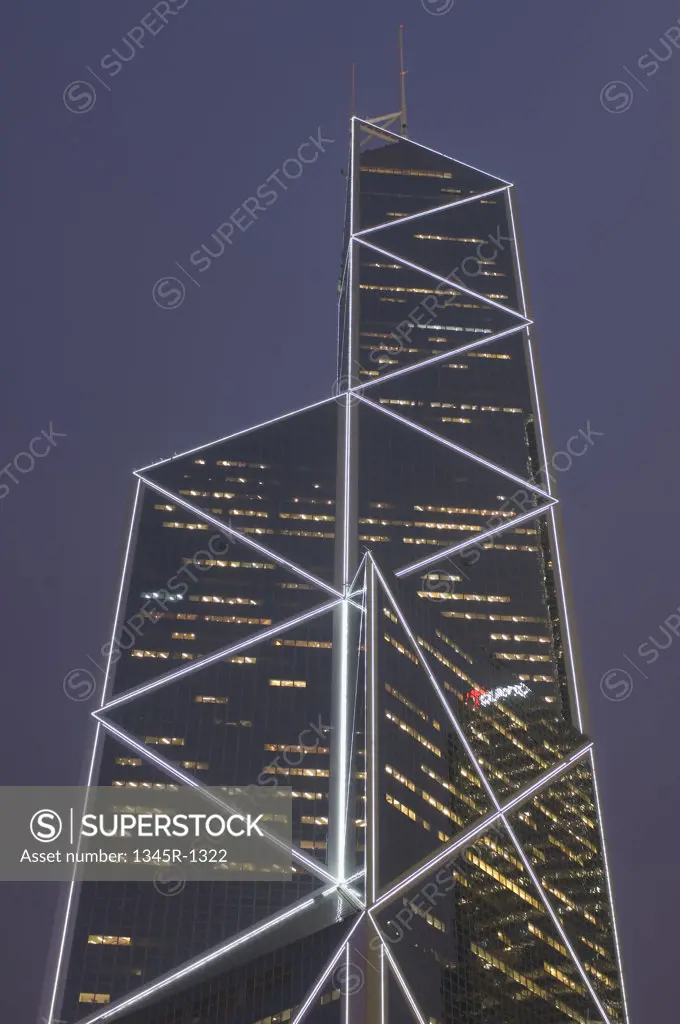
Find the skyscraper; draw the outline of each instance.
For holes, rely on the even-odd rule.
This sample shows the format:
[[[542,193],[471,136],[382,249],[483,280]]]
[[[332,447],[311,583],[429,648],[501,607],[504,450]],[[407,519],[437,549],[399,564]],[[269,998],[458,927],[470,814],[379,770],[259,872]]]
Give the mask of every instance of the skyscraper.
[[[590,742],[587,738],[557,545],[556,519],[509,183],[415,143],[389,130],[398,115],[369,122],[352,118],[344,266],[340,285],[337,393],[313,406],[138,471],[136,499],[90,779],[126,790],[173,785],[287,785],[293,790],[293,881],[198,882],[170,876],[143,883],[87,883],[71,892],[51,1013],[69,1022],[122,1020],[139,1024],[270,1024],[308,1022],[458,1024],[623,1024],[627,1017]]]

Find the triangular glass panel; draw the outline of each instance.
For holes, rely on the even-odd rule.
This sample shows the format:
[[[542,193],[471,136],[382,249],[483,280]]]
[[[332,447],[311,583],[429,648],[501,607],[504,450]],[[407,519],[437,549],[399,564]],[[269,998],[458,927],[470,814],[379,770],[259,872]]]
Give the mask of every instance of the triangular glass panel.
[[[570,770],[509,816],[510,823],[531,862],[566,933],[596,992],[613,1020],[622,1020],[624,1015],[614,931],[605,863],[600,832],[590,756],[585,756]]]
[[[362,402],[359,409],[360,457],[359,508],[360,544],[374,551],[381,565],[400,569],[480,537],[493,526],[508,522],[539,507],[545,499],[524,488],[522,502],[510,500],[521,488],[516,483],[485,463],[463,454],[416,429]],[[404,466],[409,468],[408,487],[404,487]]]
[[[507,193],[503,191],[405,221],[401,223],[396,218],[394,224],[366,233],[364,240],[398,258],[490,298],[521,313],[521,298],[515,282],[513,243],[507,205]]]
[[[309,994],[328,962],[337,950],[348,931],[348,922],[341,921],[299,937],[285,932],[278,934],[278,945],[263,952],[258,951],[265,943],[250,948],[246,946],[240,956],[230,958],[228,967],[215,967],[207,978],[205,972],[191,973],[169,993],[164,992],[142,1008],[125,1015],[126,1024],[168,1024],[172,1022],[228,1022],[232,1024],[276,1024],[289,1024],[304,1005]],[[314,1010],[337,1007],[340,999],[325,987],[312,1004]],[[335,1024],[337,1017],[310,1017],[307,1013],[303,1018],[305,1023],[316,1020],[320,1024]]]
[[[213,663],[186,676],[107,708],[105,717],[147,748],[198,778],[205,786],[281,786],[293,789],[293,843],[305,853],[325,862],[328,836],[328,817],[333,616],[331,612],[300,624],[236,655]],[[131,782],[148,779],[146,762],[118,773],[118,778]]]
[[[534,415],[524,348],[524,332],[518,331],[495,341],[452,354],[451,358],[381,380],[362,389],[362,394],[368,399],[413,421],[527,480],[539,462],[534,426]],[[446,351],[452,339],[435,332],[423,332],[426,345]]]
[[[217,519],[329,584],[333,583],[334,565],[336,462],[338,404],[331,399],[306,410],[292,414],[173,459],[143,472],[143,476],[196,507],[205,510]]]
[[[377,911],[377,920],[403,976],[426,1021],[471,1021],[487,1024],[576,1021],[580,1024],[602,1024],[602,1019],[575,964],[551,920],[530,877],[502,825],[485,833],[463,851],[458,851],[411,888],[399,894],[390,905]]]
[[[515,538],[508,532],[499,535],[477,552],[477,562],[465,558],[467,552],[391,585],[451,708],[497,795],[506,797],[521,789],[585,743],[585,738],[571,725],[565,668],[559,632],[554,628],[542,572],[542,551],[523,551],[524,546],[541,546],[542,526],[533,520],[516,529],[531,529],[534,536]],[[517,559],[533,559],[522,563],[527,571],[517,572]]]
[[[126,600],[112,654],[115,673],[112,697],[258,634],[332,600],[332,595],[198,517],[144,486],[135,549],[131,561]],[[102,649],[102,663],[109,648]]]
[[[373,661],[377,671],[377,790],[379,805],[377,820],[377,882],[381,888],[392,882],[415,864],[425,860],[472,823],[491,811],[491,802],[444,709],[387,595],[378,587],[376,614],[377,653]]]
[[[356,119],[354,123],[356,148],[371,134],[370,146],[361,145],[359,195],[359,230],[364,230],[404,216],[415,214],[501,187],[507,183],[404,138]]]
[[[360,318],[359,345],[360,383],[365,383],[407,366],[412,366],[447,351],[487,339],[519,327],[527,321],[499,307],[505,303],[466,293],[454,283],[443,282],[424,272],[409,267],[361,242],[355,242],[354,274],[358,279]],[[463,358],[451,362],[466,362]]]
[[[218,945],[227,943],[246,929],[284,912],[289,915],[284,927],[289,931],[299,924],[294,907],[319,892],[323,882],[295,864],[291,881],[272,877],[272,881],[193,881],[187,865],[151,866],[149,882],[83,882],[80,887],[79,910],[74,932],[74,948],[80,952],[72,962],[65,998],[73,1021],[92,1009],[78,1003],[79,992],[104,992],[113,1002]],[[172,788],[178,784],[159,768],[141,759],[137,752],[106,733],[102,746],[102,772],[99,785],[119,787],[122,811],[135,806],[135,794],[141,790]],[[349,911],[345,902],[333,896],[323,902],[329,924]],[[199,764],[185,771],[201,779],[209,773]],[[274,927],[269,934],[282,945],[285,940]],[[170,940],[159,944],[158,935],[168,936]],[[300,920],[309,912],[301,909]]]

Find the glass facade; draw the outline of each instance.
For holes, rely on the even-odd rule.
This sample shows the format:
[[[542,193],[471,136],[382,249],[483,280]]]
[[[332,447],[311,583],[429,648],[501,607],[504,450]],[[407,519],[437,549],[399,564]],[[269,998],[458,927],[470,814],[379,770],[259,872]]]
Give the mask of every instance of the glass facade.
[[[345,249],[339,309],[338,394],[314,406],[141,471],[133,539],[97,750],[96,781],[125,791],[197,780],[206,786],[279,785],[293,789],[293,881],[104,883],[82,885],[68,929],[69,955],[58,989],[65,1020],[119,1020],[153,1024],[401,1023],[442,1024],[622,1024],[627,1021],[595,783],[592,746],[582,731],[555,551],[554,501],[541,468],[546,460],[508,184],[366,122],[353,119]]]

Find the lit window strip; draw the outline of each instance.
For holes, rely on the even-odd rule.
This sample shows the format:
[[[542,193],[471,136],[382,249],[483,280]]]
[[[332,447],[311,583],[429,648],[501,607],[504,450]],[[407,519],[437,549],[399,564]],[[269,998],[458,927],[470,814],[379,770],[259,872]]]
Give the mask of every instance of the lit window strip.
[[[148,486],[170,500],[175,501],[198,518],[212,525],[220,532],[251,547],[259,553],[290,570],[294,575],[301,576],[321,589],[339,598],[341,594],[324,581],[314,576],[277,553],[264,547],[247,535],[245,530],[240,532],[230,528],[224,523],[210,515],[203,510],[192,505],[183,499],[150,480],[137,473],[138,477]]]
[[[134,750],[168,775],[202,792],[208,801],[234,814],[236,810],[193,776],[181,770],[173,763],[157,754],[126,731],[115,725],[103,716],[99,717],[101,712],[94,713],[106,731],[110,732],[124,745]],[[263,829],[263,835],[273,845],[290,853],[294,859],[304,865],[311,874],[327,882],[335,883],[333,876],[328,873],[319,861],[314,860],[301,853],[295,846],[289,846],[282,840]]]
[[[435,554],[417,562],[408,564],[394,573],[399,578],[410,575],[427,566],[448,558],[452,555],[469,547],[477,545],[491,537],[506,530],[510,531],[519,524],[530,519],[535,518],[552,510],[555,503],[555,499],[551,499],[550,503],[538,507],[492,529],[449,548],[440,550]]]
[[[451,288],[451,282],[434,273],[391,252],[383,249],[367,241],[363,238],[355,236],[356,240],[362,245],[376,251],[385,257],[397,259],[401,264],[416,272]],[[483,294],[467,288],[456,281],[456,289],[480,302],[482,310],[490,305],[506,314],[516,318],[522,325],[526,326],[528,321],[523,315]],[[397,223],[403,223],[403,218]]]
[[[341,601],[331,601],[312,610],[262,632],[257,633],[235,644],[222,649],[207,657],[165,674],[149,682],[129,690],[105,704],[99,710],[104,711],[135,699],[140,696],[196,671],[208,665],[262,642],[270,637],[288,630],[301,623],[324,614],[337,606]]]

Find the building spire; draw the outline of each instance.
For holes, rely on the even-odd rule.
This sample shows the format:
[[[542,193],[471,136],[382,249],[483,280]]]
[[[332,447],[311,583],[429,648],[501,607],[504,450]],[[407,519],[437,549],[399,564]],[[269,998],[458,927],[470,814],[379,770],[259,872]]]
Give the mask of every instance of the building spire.
[[[355,117],[355,69],[356,65],[353,61],[351,71],[351,90],[350,113],[350,117]]]
[[[399,44],[400,66],[400,89],[401,101],[400,105],[401,121],[401,135],[407,138],[407,117],[406,94],[406,81],[405,83],[406,72],[404,68],[403,33],[403,23],[399,27]]]

